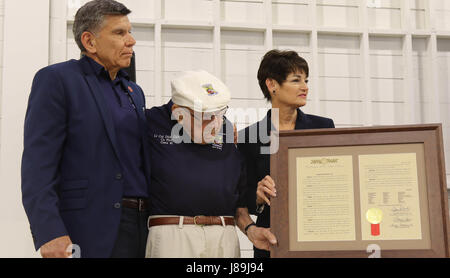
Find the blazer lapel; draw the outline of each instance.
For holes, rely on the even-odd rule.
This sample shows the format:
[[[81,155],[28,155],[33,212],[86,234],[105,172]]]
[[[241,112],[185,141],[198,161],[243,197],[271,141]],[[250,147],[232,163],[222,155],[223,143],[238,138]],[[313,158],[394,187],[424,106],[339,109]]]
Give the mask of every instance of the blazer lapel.
[[[102,116],[108,136],[110,140],[116,155],[120,162],[120,154],[118,151],[116,134],[112,117],[103,94],[101,92],[100,86],[99,86],[97,77],[94,75],[87,75],[86,78],[88,84],[91,90],[92,95],[93,95]]]
[[[309,125],[307,116],[299,109],[297,109],[297,118],[295,128],[297,130],[301,130],[308,129],[310,128]]]
[[[258,141],[263,147],[269,147],[271,144],[270,139],[269,142],[265,142],[263,143],[260,136],[264,136],[270,137],[271,135],[271,131],[276,129],[275,128],[272,123],[272,112],[273,111],[269,110],[266,116],[263,120],[258,123],[258,127],[257,131]]]

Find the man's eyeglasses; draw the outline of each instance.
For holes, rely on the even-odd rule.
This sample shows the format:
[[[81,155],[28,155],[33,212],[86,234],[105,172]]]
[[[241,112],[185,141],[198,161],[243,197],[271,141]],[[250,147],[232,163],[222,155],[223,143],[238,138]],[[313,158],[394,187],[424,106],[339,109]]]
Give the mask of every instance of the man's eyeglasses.
[[[201,121],[206,120],[212,120],[213,118],[218,119],[222,119],[225,115],[229,108],[228,106],[218,111],[210,112],[206,112],[200,113],[202,112],[197,112],[190,110],[189,111],[191,115],[192,116],[197,120]]]

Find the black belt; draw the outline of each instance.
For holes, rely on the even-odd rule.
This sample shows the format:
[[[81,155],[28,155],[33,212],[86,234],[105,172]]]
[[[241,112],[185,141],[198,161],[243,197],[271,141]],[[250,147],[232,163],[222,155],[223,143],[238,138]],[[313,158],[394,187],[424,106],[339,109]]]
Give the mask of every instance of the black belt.
[[[122,199],[122,206],[126,208],[136,209],[141,212],[146,211],[149,209],[149,203],[148,199],[144,198],[129,198],[127,197]]]

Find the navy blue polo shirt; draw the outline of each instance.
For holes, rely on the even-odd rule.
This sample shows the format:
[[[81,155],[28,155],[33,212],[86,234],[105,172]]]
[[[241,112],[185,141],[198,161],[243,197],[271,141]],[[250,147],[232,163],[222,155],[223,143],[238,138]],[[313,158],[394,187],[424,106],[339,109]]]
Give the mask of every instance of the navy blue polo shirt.
[[[140,120],[131,97],[128,94],[128,89],[127,82],[129,78],[126,72],[121,69],[118,73],[116,79],[112,81],[109,74],[104,67],[89,57],[85,56],[89,61],[97,76],[100,86],[101,92],[104,96],[111,113],[115,127],[120,159],[123,173],[124,185],[123,196],[130,197],[148,198],[147,184],[143,168],[143,159],[142,132],[139,122]]]
[[[172,139],[172,129],[178,122],[171,120],[171,108],[174,103],[170,102],[163,106],[153,108],[146,113],[151,145],[151,163],[152,167],[150,195],[150,215],[209,216],[234,216],[238,207],[246,207],[244,196],[246,188],[245,171],[242,157],[233,143],[203,145],[190,143],[175,143]],[[224,134],[223,142],[227,142]],[[224,124],[231,124],[228,120]],[[183,132],[181,128],[179,136]]]

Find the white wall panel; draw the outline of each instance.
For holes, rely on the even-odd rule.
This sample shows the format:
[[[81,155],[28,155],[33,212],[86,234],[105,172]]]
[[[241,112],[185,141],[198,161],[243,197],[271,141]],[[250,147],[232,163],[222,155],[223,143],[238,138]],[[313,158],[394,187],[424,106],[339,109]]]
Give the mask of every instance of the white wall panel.
[[[262,0],[220,0],[221,4],[221,17],[222,21],[226,22],[243,23],[256,23],[263,24],[265,12],[263,2]]]
[[[319,26],[330,27],[357,27],[359,24],[359,5],[358,1],[354,0],[317,0],[317,23]]]
[[[321,91],[322,92],[321,97],[326,100],[337,100],[341,101],[362,100],[361,93],[362,88],[360,78],[352,78],[330,77],[320,77],[319,80]],[[313,94],[318,92],[311,91]]]
[[[382,102],[373,102],[372,107],[373,105],[373,113],[374,125],[389,125],[404,124],[405,118],[405,107],[404,103]]]
[[[373,54],[370,61],[372,77],[375,78],[403,79],[404,73],[403,55],[391,55],[377,54]]]
[[[324,101],[320,103],[321,109],[328,117],[332,118],[337,126],[358,126],[362,125],[362,115],[361,102],[356,101],[352,102],[346,101]]]
[[[371,56],[371,70],[373,78],[378,78],[383,79],[381,78],[396,79],[403,79],[404,73],[403,55],[391,55],[375,54]]]
[[[441,30],[449,30],[450,28],[450,1],[446,0],[430,0],[428,1],[433,1],[434,6],[436,10],[435,12],[436,14],[436,27]]]
[[[449,157],[450,153],[450,128],[449,126],[445,126],[443,129],[444,142],[446,157]],[[447,176],[449,176],[450,170],[450,160],[446,159],[445,164],[446,162],[446,168]]]
[[[3,80],[3,49],[4,41],[3,37],[4,33],[4,0],[0,0],[0,88],[2,88]],[[1,139],[2,131],[3,116],[2,105],[2,97],[3,90],[0,90],[0,137]],[[2,145],[2,141],[0,139],[0,150]]]
[[[403,92],[403,83],[404,83],[402,79],[382,78],[371,78],[371,87],[373,91],[372,100],[379,102],[403,102],[405,99]]]
[[[361,72],[362,58],[360,54],[360,38],[355,36],[318,35],[318,60],[319,84],[320,92],[311,91],[314,94],[320,94],[320,101],[323,101],[321,111],[334,119],[335,124],[340,127],[345,126],[359,125],[362,124],[360,85],[361,85]]]
[[[80,7],[89,1],[90,0],[66,0],[67,4],[67,10],[65,14],[66,17],[67,15],[67,18],[73,18]]]
[[[76,44],[74,36],[72,31],[73,25],[74,24],[71,24],[67,25],[67,32],[66,51],[66,60],[75,59],[79,59],[81,54],[78,45]]]
[[[430,60],[430,52],[428,48],[429,43],[429,39],[425,38],[413,38],[413,43],[412,47],[413,55],[413,88],[415,92],[416,99],[414,100],[415,110],[417,115],[421,122],[426,123],[433,123],[433,110],[431,105],[432,101],[432,97],[430,93],[431,88],[429,85],[429,80],[428,75],[431,69],[431,65],[428,61]]]
[[[310,12],[309,2],[305,0],[273,0],[272,3],[272,14],[273,24],[282,25],[287,25],[306,26],[310,24],[310,19],[309,10]]]
[[[350,54],[334,53],[319,53],[319,58],[318,65],[320,69],[320,77],[330,77],[353,78],[359,78],[361,71],[361,60],[359,55]]]
[[[236,99],[262,99],[263,97],[257,81],[257,73],[261,59],[264,54],[264,33],[260,32],[240,31],[233,31],[223,30],[222,33],[221,44],[222,54],[222,77],[225,83],[229,86],[232,93],[232,97]]]
[[[132,12],[129,17],[130,17],[130,20],[139,20],[151,19],[155,18],[155,2],[160,0],[122,0],[120,2],[126,5]]]
[[[171,96],[171,91],[170,80],[177,76],[180,72],[188,70],[205,70],[212,73],[214,69],[213,58],[213,34],[211,30],[169,29],[162,29],[162,62],[163,84],[163,96]]]
[[[65,61],[66,57],[67,29],[67,16],[68,4],[68,0],[50,0],[50,36],[49,63],[53,64]]]
[[[450,151],[450,147],[447,146],[450,146],[450,126],[447,125],[443,127],[444,143],[446,151]],[[448,168],[450,164],[450,160],[449,163],[446,163],[447,167]],[[449,173],[450,171],[446,171]]]
[[[450,40],[446,39],[440,39],[437,46],[438,50],[438,77],[439,101],[440,105],[439,109],[440,113],[440,118],[442,121],[444,128],[444,142],[446,157],[447,176],[450,177],[449,173],[450,173],[450,131],[450,112],[449,94],[450,60]],[[449,179],[447,177],[448,186],[450,186]]]
[[[450,39],[445,38],[437,39],[437,58],[438,76],[439,104],[440,118],[442,122],[443,126],[444,145],[445,149],[447,174],[449,177],[450,171],[450,105],[450,98],[449,93],[450,85],[449,81],[450,75]],[[446,180],[449,181],[449,178]]]
[[[23,130],[25,114],[32,81],[35,74],[39,69],[48,65],[49,59],[50,4],[48,0],[5,0],[4,2],[3,49],[2,53],[3,59],[3,80],[1,88],[2,100],[0,109],[2,117],[0,136],[0,194],[7,197],[0,202],[0,220],[3,224],[0,240],[0,257],[31,257],[36,256],[33,246],[28,222],[21,202],[21,179],[20,171],[23,148]]]
[[[137,42],[134,49],[136,56],[136,76],[137,82],[141,87],[144,91],[145,95],[150,96],[155,96],[155,90],[154,86],[155,82],[154,78],[155,74],[155,70],[154,66],[155,62],[155,57],[154,28],[150,28],[140,27],[133,26],[133,30],[132,33]]]
[[[410,9],[410,17],[411,21],[410,23],[412,28],[415,29],[424,29],[428,28],[427,15],[427,5],[426,1],[429,1],[427,0],[406,0],[409,1]]]
[[[368,10],[368,22],[370,28],[379,29],[401,29],[402,27],[401,20],[402,22],[401,14],[401,10],[402,0],[381,0],[376,2],[380,3],[380,5],[376,7],[370,7]]]
[[[403,42],[402,38],[390,37],[380,37],[372,36],[369,38],[370,60],[370,75],[371,79],[372,103],[373,110],[372,113],[373,120],[375,125],[387,125],[395,123],[400,124],[406,122],[406,117],[404,107],[406,99],[404,92],[404,71]]]
[[[446,120],[441,121],[443,122],[442,123],[444,128],[450,128],[450,111],[448,108],[448,104],[444,103],[442,103],[440,109],[441,114],[441,118]],[[450,138],[445,138],[446,141],[450,142]],[[446,148],[450,150],[450,145],[447,145]]]
[[[448,94],[450,87],[450,83],[449,85],[447,81],[450,76],[450,71],[449,67],[450,63],[450,55],[446,54],[441,54],[439,57],[439,62],[438,60],[439,68],[439,78],[440,82],[439,83],[440,101],[443,102],[448,103]]]
[[[153,19],[155,16],[155,5],[156,1],[161,1],[159,0],[121,0],[120,2],[126,5],[132,12],[129,16],[130,20],[135,21],[144,21],[149,19]],[[75,15],[78,9],[86,3],[91,0],[67,0],[67,14],[68,18],[73,18]]]
[[[440,121],[436,121],[434,117],[435,110],[435,106],[430,102],[422,102],[420,103],[416,103],[416,108],[419,112],[422,118],[421,119],[421,123],[433,123],[442,122]],[[449,107],[445,108],[448,109],[448,108]]]
[[[430,58],[428,47],[428,40],[425,38],[413,38],[413,62],[414,82],[415,82],[414,86],[416,90],[416,97],[417,97],[416,101],[430,101],[430,95],[426,91],[427,89],[425,85],[427,77],[426,74],[430,71],[430,67],[428,62]]]
[[[294,32],[273,31],[273,47],[277,49],[286,50],[293,50],[298,52],[300,56],[304,58],[308,61],[312,61],[311,60],[310,38],[309,34]]]
[[[440,102],[450,104],[450,84],[448,81],[450,77],[450,39],[438,39],[438,62],[439,72],[438,70],[439,79]]]
[[[205,21],[212,21],[214,17],[213,10],[213,1],[211,0],[163,0],[163,7],[162,5],[164,19],[175,20],[182,20]]]

